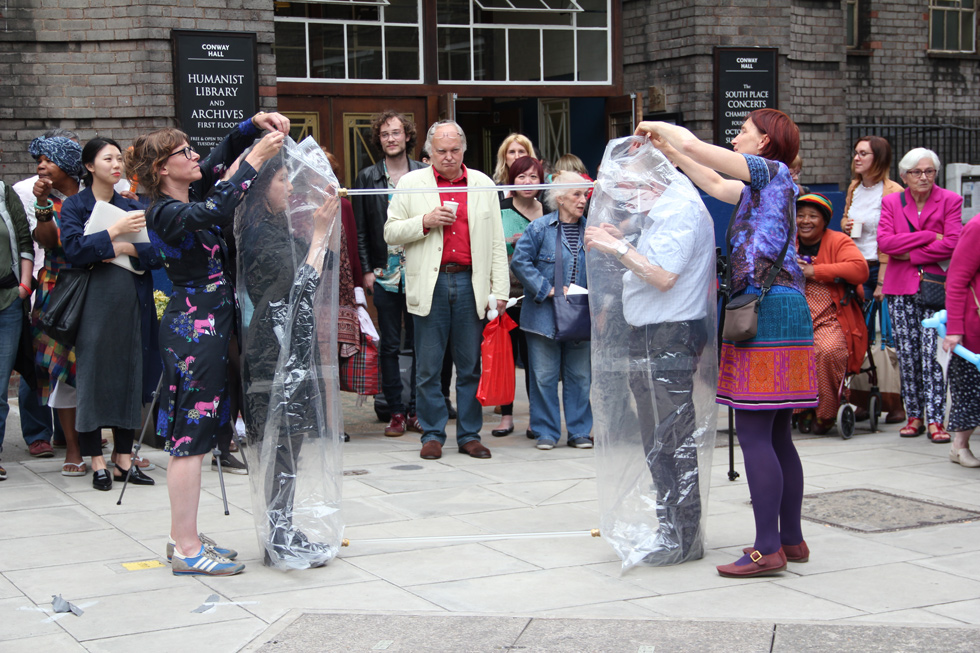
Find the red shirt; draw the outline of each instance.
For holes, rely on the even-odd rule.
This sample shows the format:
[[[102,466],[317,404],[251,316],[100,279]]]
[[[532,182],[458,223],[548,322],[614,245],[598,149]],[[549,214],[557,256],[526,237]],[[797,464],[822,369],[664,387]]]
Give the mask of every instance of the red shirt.
[[[467,187],[467,171],[464,164],[460,177],[454,180],[449,180],[442,176],[434,168],[433,171],[438,187],[451,189],[440,193],[441,202],[449,201],[458,202],[455,221],[450,227],[443,227],[443,248],[441,265],[451,264],[472,265],[472,260],[468,225],[467,202],[467,193],[456,189]]]

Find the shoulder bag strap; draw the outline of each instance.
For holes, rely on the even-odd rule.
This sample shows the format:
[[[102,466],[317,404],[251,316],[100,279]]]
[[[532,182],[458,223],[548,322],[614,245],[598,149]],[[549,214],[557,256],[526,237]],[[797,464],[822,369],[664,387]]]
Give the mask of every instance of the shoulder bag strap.
[[[562,249],[562,242],[561,238],[562,232],[561,223],[559,219],[556,231],[555,268],[554,266],[554,297],[564,296],[563,279],[563,271],[562,258],[563,254]]]
[[[725,267],[725,287],[727,287],[729,299],[731,296],[732,291],[731,280],[732,252],[731,239],[731,234],[734,223],[736,217],[739,204],[737,202],[732,212],[726,232],[726,250],[728,254],[728,263]]]
[[[760,299],[760,304],[768,292],[775,280],[783,265],[784,261],[792,235],[792,228],[788,225],[787,239],[776,261],[771,268],[761,290]]]

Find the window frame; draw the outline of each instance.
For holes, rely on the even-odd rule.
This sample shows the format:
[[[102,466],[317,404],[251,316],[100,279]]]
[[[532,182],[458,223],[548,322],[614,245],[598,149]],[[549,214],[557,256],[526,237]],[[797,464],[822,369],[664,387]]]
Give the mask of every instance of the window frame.
[[[963,0],[929,0],[928,9],[928,42],[927,51],[931,53],[956,54],[977,54],[977,25],[978,19],[977,0],[972,0],[974,7],[966,8],[961,7]],[[962,35],[963,19],[964,14],[968,16],[972,27],[970,49],[947,49],[945,41],[945,31],[944,29],[942,47],[935,47],[933,40],[933,27],[938,13],[942,13],[944,17],[954,13],[960,16],[957,32]],[[961,5],[959,6],[941,6],[937,3],[943,1]]]

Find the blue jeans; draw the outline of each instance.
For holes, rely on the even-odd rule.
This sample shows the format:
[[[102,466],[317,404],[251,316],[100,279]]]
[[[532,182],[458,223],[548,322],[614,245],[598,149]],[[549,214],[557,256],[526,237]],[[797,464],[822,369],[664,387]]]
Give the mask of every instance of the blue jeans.
[[[0,449],[1,451],[6,428],[6,419],[9,412],[8,393],[6,388],[9,383],[19,344],[23,314],[23,300],[18,298],[8,307],[0,311],[0,382],[4,390],[0,394]]]
[[[415,376],[415,357],[412,351],[413,363],[412,383],[409,406],[404,405],[403,390],[399,360],[403,319],[407,337],[410,343],[413,339],[413,316],[407,312],[404,293],[389,292],[376,282],[374,286],[374,305],[377,311],[380,342],[380,363],[383,393],[391,414],[402,413],[414,414],[416,397]]]
[[[19,388],[19,402],[21,429],[25,442],[29,445],[37,441],[44,441],[51,442],[53,433],[58,435],[61,441],[65,440],[59,422],[54,419],[53,410],[46,406],[40,404],[37,394],[22,377]]]
[[[562,342],[526,331],[530,370],[530,427],[538,439],[557,443],[561,437],[561,419],[557,384],[562,381],[562,402],[569,441],[590,437],[593,421],[590,400],[591,375],[590,342]]]
[[[457,444],[461,446],[471,441],[479,441],[483,422],[482,407],[475,397],[480,378],[480,360],[483,324],[477,313],[470,272],[448,273],[441,272],[435,285],[430,312],[427,316],[413,315],[417,373],[417,415],[423,430],[422,443],[437,439],[443,445],[446,440],[445,427],[448,421],[448,410],[445,398],[441,391],[441,378],[447,345],[451,346],[453,359],[456,367],[457,419]]]

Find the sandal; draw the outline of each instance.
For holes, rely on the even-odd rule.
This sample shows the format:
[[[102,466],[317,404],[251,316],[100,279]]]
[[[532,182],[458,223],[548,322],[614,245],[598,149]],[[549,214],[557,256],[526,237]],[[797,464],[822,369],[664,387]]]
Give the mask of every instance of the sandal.
[[[921,422],[921,418],[912,417],[908,419],[907,425],[900,430],[899,433],[901,437],[917,437],[925,432],[925,425]],[[916,420],[920,422],[918,426],[913,425]]]
[[[937,430],[933,431],[930,430],[929,436],[930,442],[942,444],[951,442],[950,436],[941,423],[930,423],[930,428],[933,426],[937,427]]]
[[[76,477],[85,476],[87,473],[87,468],[85,462],[77,463],[65,462],[62,467],[61,474],[68,477]]]

